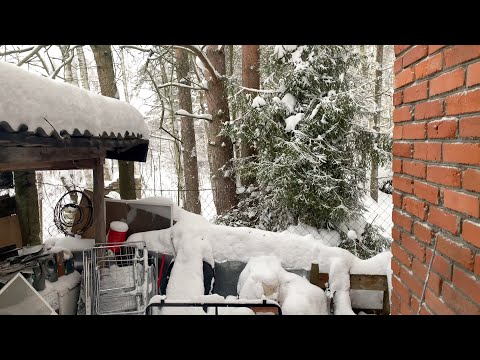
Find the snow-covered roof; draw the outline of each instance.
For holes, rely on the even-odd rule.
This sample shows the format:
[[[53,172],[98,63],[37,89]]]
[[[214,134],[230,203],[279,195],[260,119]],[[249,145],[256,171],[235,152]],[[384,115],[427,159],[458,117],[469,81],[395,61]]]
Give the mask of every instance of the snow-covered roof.
[[[102,96],[69,84],[47,78],[4,62],[0,62],[0,130],[9,132],[30,131],[37,135],[41,134],[49,136],[55,133],[83,136],[125,138],[133,136],[137,138],[148,139],[149,135],[149,130],[141,113],[129,104],[113,98]]]

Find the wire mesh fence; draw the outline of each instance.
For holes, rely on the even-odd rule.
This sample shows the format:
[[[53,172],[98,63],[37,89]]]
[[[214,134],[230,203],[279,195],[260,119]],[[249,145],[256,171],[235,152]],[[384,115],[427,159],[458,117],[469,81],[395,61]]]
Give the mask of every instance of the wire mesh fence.
[[[380,189],[378,193],[378,201],[374,201],[367,190],[361,200],[365,209],[359,217],[341,225],[336,225],[329,229],[319,229],[300,222],[286,227],[280,230],[302,236],[308,236],[320,241],[325,245],[345,247],[355,253],[364,247],[364,253],[368,254],[366,247],[367,237],[372,237],[372,230],[374,230],[375,236],[383,238],[385,243],[391,240],[391,230],[393,225],[391,216],[392,212],[392,200],[391,189],[388,181],[380,181]],[[39,193],[39,203],[41,222],[42,236],[44,240],[51,237],[62,236],[61,231],[55,226],[54,215],[55,206],[61,197],[69,190],[84,190],[87,186],[75,184],[68,188],[64,184],[41,181],[36,180]],[[187,197],[191,195],[192,190],[176,189],[156,189],[142,188],[137,191],[140,198],[159,196],[171,199],[174,204],[183,208]],[[221,197],[224,192],[213,189],[198,189],[198,197],[201,208],[201,215],[211,222],[216,222],[218,214],[214,199],[216,193]],[[108,197],[119,198],[118,189],[114,188],[105,192]]]

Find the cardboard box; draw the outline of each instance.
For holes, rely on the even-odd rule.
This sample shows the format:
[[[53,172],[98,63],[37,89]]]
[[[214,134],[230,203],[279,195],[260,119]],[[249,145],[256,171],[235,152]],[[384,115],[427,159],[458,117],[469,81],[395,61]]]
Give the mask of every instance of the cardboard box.
[[[0,218],[0,247],[2,247],[14,244],[18,247],[22,247],[22,238],[20,228],[20,226],[17,215],[13,215],[9,216]]]

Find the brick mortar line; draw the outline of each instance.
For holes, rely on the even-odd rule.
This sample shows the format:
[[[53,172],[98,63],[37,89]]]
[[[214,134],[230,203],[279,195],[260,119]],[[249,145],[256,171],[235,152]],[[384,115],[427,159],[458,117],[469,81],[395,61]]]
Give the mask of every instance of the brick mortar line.
[[[396,209],[403,214],[405,213],[410,217],[416,217],[412,220],[420,223],[429,225],[435,233],[442,233],[446,238],[450,238],[456,242],[471,250],[474,254],[478,254],[479,248],[467,241],[461,237],[462,231],[459,231],[459,235],[455,235],[437,225],[430,223],[427,215],[427,220],[422,220],[414,215],[411,214],[401,208],[394,206],[393,209]],[[405,229],[399,225],[392,221],[394,225],[401,229],[405,232],[414,236],[413,229],[410,233]],[[422,242],[426,247],[430,248],[436,239],[436,236],[434,236],[434,240],[432,240],[432,244],[427,244]],[[474,273],[474,270],[469,270],[463,267],[466,271]],[[462,225],[462,221],[459,222],[459,228],[461,229]],[[412,229],[414,224],[412,222]],[[445,253],[444,255],[448,257]],[[475,258],[474,261],[475,264]]]
[[[467,69],[469,65],[476,63],[480,61],[480,57],[476,57],[464,62],[454,65],[450,67],[445,67],[445,53],[442,60],[442,68],[439,70],[433,73],[421,78],[416,78],[412,83],[406,84],[401,87],[394,89],[394,93],[395,92],[413,84],[420,83],[424,81],[431,80],[441,76],[447,73],[452,72],[460,68],[465,68],[465,75],[467,75]],[[432,56],[430,55],[422,59],[421,60],[406,67],[402,67],[402,70],[393,75],[395,76],[404,70],[413,67],[414,68],[416,65],[425,60],[427,60],[437,55],[438,55],[439,51]],[[446,48],[442,48],[441,51],[445,49]],[[412,69],[414,73],[414,69]]]
[[[418,103],[438,100],[443,97],[446,101],[446,97],[464,92],[474,91],[480,88],[480,83],[472,86],[467,87],[466,82],[466,75],[464,79],[464,84],[459,87],[443,92],[434,95],[430,95],[430,84],[428,84],[427,89],[427,99],[421,99],[410,102],[403,102],[403,95],[402,98],[402,104],[395,106],[410,105],[415,105]],[[404,91],[418,84],[411,83],[402,90]],[[418,82],[420,83],[424,81]]]

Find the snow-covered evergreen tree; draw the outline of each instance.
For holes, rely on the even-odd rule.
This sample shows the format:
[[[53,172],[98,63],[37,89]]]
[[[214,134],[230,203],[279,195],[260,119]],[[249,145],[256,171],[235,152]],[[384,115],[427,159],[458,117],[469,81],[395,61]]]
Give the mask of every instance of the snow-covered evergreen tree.
[[[382,134],[375,134],[359,123],[358,118],[367,108],[364,87],[366,80],[359,76],[360,55],[349,46],[320,45],[314,46],[307,45],[299,46],[284,45],[276,47],[262,61],[263,86],[279,91],[275,93],[261,92],[254,99],[251,94],[236,101],[242,105],[241,116],[225,130],[235,139],[253,144],[259,154],[253,159],[237,159],[235,171],[245,175],[255,175],[258,184],[247,189],[239,188],[241,200],[238,206],[216,220],[221,223],[237,226],[252,226],[273,231],[285,229],[288,225],[300,222],[319,228],[323,228],[341,224],[358,216],[361,211],[362,185],[365,181],[367,166],[373,152],[381,162],[388,157],[390,140]]]

